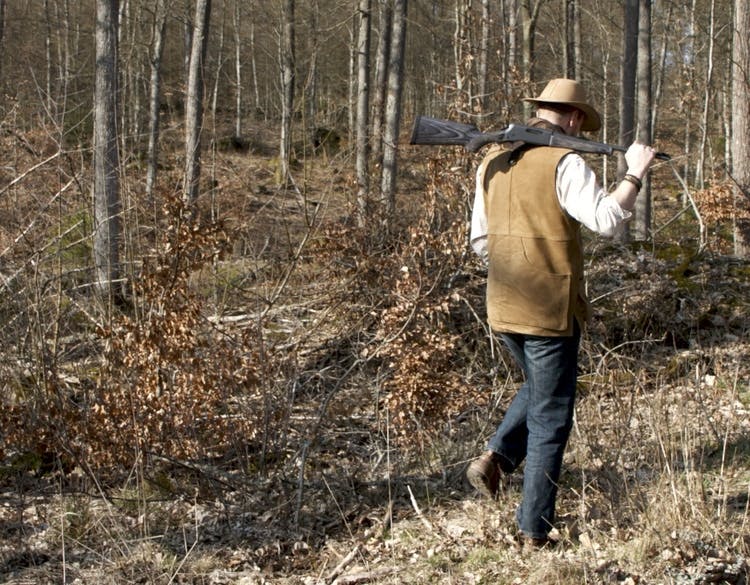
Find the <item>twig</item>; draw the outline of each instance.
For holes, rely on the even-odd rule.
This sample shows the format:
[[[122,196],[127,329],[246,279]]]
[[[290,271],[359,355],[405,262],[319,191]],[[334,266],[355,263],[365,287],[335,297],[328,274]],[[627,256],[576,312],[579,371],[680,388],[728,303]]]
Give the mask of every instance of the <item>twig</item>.
[[[434,529],[432,525],[429,521],[423,514],[409,485],[407,485],[407,489],[409,493],[410,499],[413,507],[418,516],[427,529],[432,532]]]
[[[700,238],[699,243],[699,247],[695,255],[699,255],[704,249],[706,245],[706,229],[696,203],[691,195],[688,187],[674,164],[670,164],[671,167],[675,176],[682,187],[685,195],[688,199],[692,207],[699,224],[699,234]]]
[[[392,574],[398,572],[398,567],[382,567],[384,568],[377,569],[367,572],[343,576],[335,581],[332,585],[356,585],[362,583],[366,583]]]
[[[60,150],[46,159],[34,165],[26,171],[14,179],[7,185],[0,190],[0,195],[2,195],[16,184],[23,180],[27,176],[37,169],[41,167],[62,155],[64,151]]]
[[[326,583],[332,583],[337,580],[337,578],[354,559],[356,558],[360,551],[361,545],[357,544],[339,563],[329,574],[326,578]]]

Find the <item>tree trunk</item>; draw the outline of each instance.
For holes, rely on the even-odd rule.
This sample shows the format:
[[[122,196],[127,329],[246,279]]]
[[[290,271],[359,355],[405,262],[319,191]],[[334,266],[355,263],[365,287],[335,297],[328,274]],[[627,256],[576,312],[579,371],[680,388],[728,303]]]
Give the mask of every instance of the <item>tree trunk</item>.
[[[518,62],[518,0],[505,0],[507,11],[507,61],[505,78],[503,103],[506,114],[509,118],[515,100],[514,96],[518,88],[519,77]]]
[[[453,44],[454,58],[456,95],[454,101],[455,106],[464,111],[470,107],[471,101],[471,62],[473,58],[473,53],[469,38],[469,33],[471,18],[471,0],[455,0],[455,23]]]
[[[385,124],[385,130],[383,144],[383,164],[381,186],[381,200],[383,205],[384,219],[388,230],[393,219],[395,211],[395,190],[397,171],[397,152],[401,115],[401,105],[403,74],[405,51],[405,39],[407,24],[406,18],[407,12],[407,0],[394,0],[392,42],[388,71],[388,90],[386,103]]]
[[[575,57],[576,53],[575,32],[575,24],[576,4],[576,0],[562,0],[563,5],[564,23],[564,61],[563,68],[565,72],[565,76],[570,79],[576,79],[576,64]]]
[[[750,229],[748,197],[750,190],[750,93],[748,89],[750,81],[750,44],[747,33],[750,28],[750,0],[735,0],[735,9],[733,33],[732,66],[732,147],[731,173],[736,186],[734,197],[735,206],[734,249],[736,257],[747,258],[750,251]]]
[[[211,0],[196,0],[194,21],[188,78],[187,97],[185,107],[185,128],[186,160],[183,195],[186,201],[192,203],[197,199],[199,192],[199,186],[201,170],[201,139],[203,119],[204,68],[210,19]]]
[[[665,19],[665,28],[659,53],[659,62],[656,70],[657,76],[655,83],[655,87],[653,101],[654,105],[652,119],[652,130],[658,127],[659,118],[659,114],[666,70],[666,66],[669,42],[669,36],[668,32],[671,28],[673,9],[671,2],[667,8],[667,13]]]
[[[488,103],[488,72],[489,50],[489,42],[491,21],[490,4],[489,0],[481,0],[482,13],[481,22],[481,36],[479,52],[478,73],[478,102],[480,113],[484,114]]]
[[[639,0],[625,0],[624,7],[623,48],[623,58],[621,74],[620,119],[619,143],[625,146],[629,145],[634,141],[635,123],[635,108],[637,63],[639,16]],[[618,156],[618,177],[622,177],[627,172],[627,165],[623,156]],[[620,240],[628,240],[630,236],[628,224],[620,236]]]
[[[234,45],[235,51],[234,55],[235,63],[235,115],[234,134],[238,139],[242,137],[243,98],[242,79],[242,56],[241,33],[241,21],[240,8],[241,0],[235,0],[234,4],[233,19]]]
[[[537,21],[540,9],[544,0],[521,0],[522,24],[522,37],[523,41],[522,52],[522,76],[525,89],[531,88],[535,79],[534,69],[535,51],[535,38]],[[527,103],[525,107],[526,118],[530,115],[533,108]]]
[[[2,77],[3,70],[2,67],[2,63],[4,58],[5,52],[4,42],[5,36],[6,6],[6,0],[0,0],[0,79],[4,79]]]
[[[356,170],[358,189],[357,199],[359,212],[358,219],[359,226],[364,226],[369,215],[369,167],[368,163],[369,151],[369,88],[370,66],[371,18],[372,0],[360,0],[359,6],[358,59],[356,139]]]
[[[294,18],[295,4],[294,0],[284,0],[282,15],[281,62],[282,114],[281,119],[279,165],[279,172],[278,183],[285,186],[289,178],[289,169],[291,154],[291,133],[294,102],[295,80],[295,27]]]
[[[620,123],[619,143],[626,147],[634,141],[635,120],[636,82],[638,46],[639,11],[639,0],[625,0],[624,11],[624,17],[623,58],[621,74]],[[619,167],[621,172],[625,173],[624,160],[621,156]]]
[[[382,169],[383,135],[385,104],[387,91],[388,69],[390,58],[392,30],[392,0],[376,0],[379,4],[380,35],[377,56],[373,100],[373,121],[372,142],[373,147],[372,158],[377,166]]]
[[[708,135],[709,117],[711,98],[713,91],[713,71],[714,49],[715,43],[714,39],[715,21],[715,1],[711,0],[710,5],[710,13],[708,27],[708,50],[705,81],[703,106],[701,120],[701,138],[698,147],[698,159],[696,165],[695,180],[695,184],[698,189],[704,189],[704,173]]]
[[[652,68],[651,45],[651,0],[640,0],[639,13],[637,84],[638,96],[637,108],[638,130],[638,140],[645,144],[652,144],[653,140],[651,123],[652,119]],[[650,176],[648,173],[643,179],[643,185],[640,193],[636,201],[634,229],[636,241],[645,241],[649,238],[651,229],[651,203]]]
[[[167,16],[167,0],[156,0],[151,59],[150,61],[149,136],[147,152],[147,163],[146,194],[147,200],[153,202],[153,195],[156,179],[158,163],[158,150],[160,130],[161,82],[161,74]]]
[[[119,188],[119,156],[117,134],[117,79],[118,75],[117,58],[117,36],[118,0],[96,0],[96,54],[94,110],[94,237],[93,247],[95,271],[95,285],[102,298],[112,302],[122,297],[117,290],[120,275],[119,247],[121,236],[121,206]]]

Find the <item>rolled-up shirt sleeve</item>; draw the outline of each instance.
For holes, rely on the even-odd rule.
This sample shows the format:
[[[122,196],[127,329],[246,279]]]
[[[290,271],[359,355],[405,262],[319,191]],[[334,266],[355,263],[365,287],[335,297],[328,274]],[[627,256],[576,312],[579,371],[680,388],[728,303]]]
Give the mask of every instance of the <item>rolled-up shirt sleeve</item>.
[[[631,212],[622,208],[599,184],[593,171],[578,154],[572,153],[563,157],[557,168],[556,188],[561,207],[572,217],[594,232],[606,236],[613,236],[621,231],[626,221],[632,217]]]
[[[487,218],[485,206],[484,189],[482,182],[483,172],[483,165],[480,165],[476,175],[476,181],[474,202],[472,212],[470,234],[470,243],[473,250],[485,263],[488,262],[487,241]]]

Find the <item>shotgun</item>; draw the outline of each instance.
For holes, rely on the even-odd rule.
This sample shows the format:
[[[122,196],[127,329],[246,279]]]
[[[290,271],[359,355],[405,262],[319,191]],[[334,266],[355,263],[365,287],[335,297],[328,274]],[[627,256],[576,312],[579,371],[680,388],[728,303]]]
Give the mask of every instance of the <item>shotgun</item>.
[[[483,133],[474,125],[461,123],[422,116],[418,116],[414,124],[410,144],[415,145],[463,145],[468,152],[476,152],[484,146],[494,143],[519,142],[536,145],[568,148],[579,152],[610,155],[615,151],[624,152],[628,149],[621,146],[611,145],[534,127],[512,124],[499,131]],[[655,156],[658,160],[671,160],[670,155],[658,151]]]

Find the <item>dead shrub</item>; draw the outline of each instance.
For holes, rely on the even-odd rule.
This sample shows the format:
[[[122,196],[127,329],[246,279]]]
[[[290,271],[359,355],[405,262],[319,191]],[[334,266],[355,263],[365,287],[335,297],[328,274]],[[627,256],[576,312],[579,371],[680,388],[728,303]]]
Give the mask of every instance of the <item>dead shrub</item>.
[[[253,439],[254,429],[238,406],[238,399],[257,396],[257,357],[253,349],[253,332],[248,330],[231,335],[218,329],[204,317],[204,299],[190,287],[190,276],[206,267],[226,249],[226,238],[219,225],[205,225],[196,220],[187,220],[183,209],[173,200],[172,221],[158,250],[144,264],[141,275],[133,284],[135,307],[133,314],[121,316],[107,329],[100,332],[105,343],[104,360],[98,392],[92,403],[88,424],[92,459],[99,464],[131,462],[138,453],[155,452],[177,457],[217,456],[230,445],[234,437]]]

